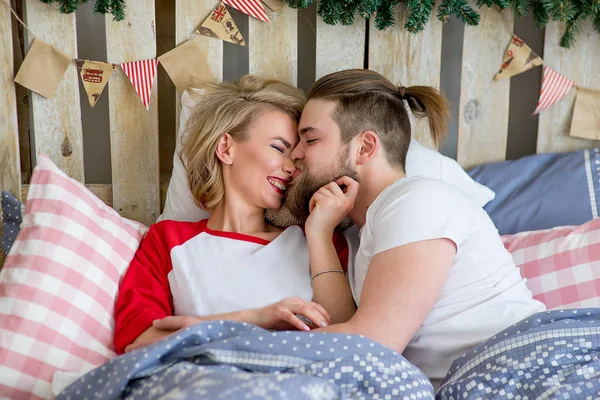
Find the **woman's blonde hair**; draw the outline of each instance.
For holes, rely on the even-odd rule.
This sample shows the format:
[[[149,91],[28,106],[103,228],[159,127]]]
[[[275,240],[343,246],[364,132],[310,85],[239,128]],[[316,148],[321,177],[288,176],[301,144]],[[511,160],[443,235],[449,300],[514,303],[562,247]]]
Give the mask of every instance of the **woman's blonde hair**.
[[[247,75],[234,82],[214,83],[204,83],[188,90],[195,104],[192,114],[187,123],[186,132],[182,137],[182,150],[179,156],[186,167],[186,174],[189,187],[197,205],[209,211],[215,208],[224,199],[224,183],[221,163],[216,154],[217,145],[222,135],[227,132],[235,141],[248,140],[247,131],[253,120],[266,110],[280,110],[298,122],[306,100],[302,90],[277,80],[261,78],[256,76]]]

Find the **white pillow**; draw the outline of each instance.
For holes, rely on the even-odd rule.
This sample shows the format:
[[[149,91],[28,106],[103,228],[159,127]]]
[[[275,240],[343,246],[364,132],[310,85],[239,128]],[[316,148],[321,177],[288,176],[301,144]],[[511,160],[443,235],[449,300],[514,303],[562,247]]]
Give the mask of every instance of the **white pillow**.
[[[181,149],[181,139],[186,129],[187,122],[193,111],[194,101],[186,90],[182,95],[181,102],[181,109],[179,130],[177,135],[175,152],[173,158],[173,169],[166,196],[165,205],[163,212],[158,218],[156,222],[167,219],[182,221],[199,221],[208,218],[209,213],[203,209],[197,206],[188,185],[184,166],[179,156]]]
[[[454,159],[447,157],[436,151],[419,144],[415,139],[411,139],[406,161],[406,172],[407,176],[421,176],[441,180],[449,183],[459,188],[470,198],[482,207],[495,198],[495,192],[489,188],[473,180],[465,171]]]
[[[495,193],[489,188],[474,181],[456,161],[437,152],[419,144],[416,140],[412,139],[408,151],[406,163],[407,176],[423,176],[442,180],[457,186],[469,197],[482,207],[495,197]],[[179,129],[173,161],[173,171],[167,192],[164,211],[157,220],[170,219],[184,221],[197,221],[207,218],[209,214],[195,204],[193,197],[188,187],[184,167],[178,155],[181,149],[181,137],[185,131],[188,120],[192,112],[194,102],[186,90],[182,96],[182,106]]]

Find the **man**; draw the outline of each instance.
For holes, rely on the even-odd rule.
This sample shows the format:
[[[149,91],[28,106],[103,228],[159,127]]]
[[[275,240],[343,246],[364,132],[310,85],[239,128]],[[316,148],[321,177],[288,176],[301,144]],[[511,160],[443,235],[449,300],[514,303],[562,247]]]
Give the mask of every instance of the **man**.
[[[349,70],[331,74],[320,79],[311,90],[299,124],[300,142],[292,154],[299,168],[288,191],[284,208],[279,215],[270,215],[274,220],[302,222],[310,215],[311,196],[314,192],[343,176],[352,177],[360,183],[356,197],[338,196],[340,206],[350,210],[348,215],[360,231],[360,243],[349,278],[358,311],[349,321],[324,328],[318,331],[362,334],[402,353],[431,378],[437,386],[446,374],[453,360],[496,333],[524,318],[544,309],[532,296],[487,214],[450,184],[426,178],[406,178],[404,168],[411,135],[411,128],[404,100],[417,116],[428,116],[434,141],[441,139],[446,131],[447,108],[445,99],[434,89],[427,87],[397,87],[377,73],[366,70]]]

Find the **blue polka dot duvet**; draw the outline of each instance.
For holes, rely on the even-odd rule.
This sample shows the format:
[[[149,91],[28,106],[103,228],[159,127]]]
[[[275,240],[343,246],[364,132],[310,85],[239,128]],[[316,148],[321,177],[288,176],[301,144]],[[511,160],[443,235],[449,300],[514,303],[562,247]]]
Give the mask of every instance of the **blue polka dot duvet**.
[[[434,399],[433,388],[427,377],[399,354],[362,336],[305,332],[271,332],[249,324],[227,321],[212,321],[198,324],[160,342],[118,357],[93,370],[63,390],[57,400],[112,399],[255,399]]]
[[[600,399],[600,309],[561,310],[538,313],[514,325],[495,335],[458,359],[454,362],[436,396],[437,400],[480,399],[512,399],[516,400],[535,399],[584,399],[595,400]]]

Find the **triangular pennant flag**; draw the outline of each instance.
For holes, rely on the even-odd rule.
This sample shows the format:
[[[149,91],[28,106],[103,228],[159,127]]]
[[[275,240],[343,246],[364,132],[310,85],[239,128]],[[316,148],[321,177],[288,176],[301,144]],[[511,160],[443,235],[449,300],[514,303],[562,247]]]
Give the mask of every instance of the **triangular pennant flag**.
[[[137,61],[119,64],[131,82],[143,103],[147,110],[149,107],[150,99],[156,73],[158,61],[157,59],[151,59],[147,60]]]
[[[526,44],[521,39],[514,34],[513,37],[505,54],[503,63],[500,70],[493,79],[498,80],[511,77],[543,64],[543,60]]]
[[[242,12],[265,22],[269,22],[267,14],[260,0],[223,0],[226,4],[237,9]]]
[[[574,108],[573,113],[570,131],[570,136],[593,140],[600,140],[600,91],[596,91],[579,87],[577,89],[577,95]]]
[[[182,93],[191,86],[207,81],[212,82],[216,81],[207,62],[207,55],[202,52],[194,40],[189,40],[174,49],[160,56],[158,59],[161,64],[170,77],[179,92]]]
[[[69,56],[57,48],[36,38],[30,48],[14,80],[15,82],[40,95],[46,98],[51,98],[55,93],[68,67],[72,60]]]
[[[220,2],[209,17],[203,22],[196,32],[203,35],[215,38],[243,46],[246,44],[242,35],[224,3]]]
[[[559,73],[550,67],[544,66],[541,91],[537,107],[533,113],[535,115],[547,109],[556,103],[564,97],[570,89],[574,86],[574,82]]]
[[[115,67],[114,65],[102,62],[83,60],[77,59],[76,62],[84,88],[88,96],[88,99],[91,107],[94,107],[105,87]]]

